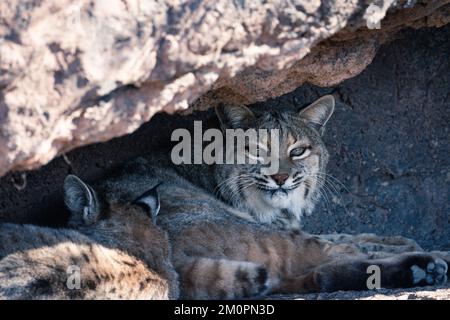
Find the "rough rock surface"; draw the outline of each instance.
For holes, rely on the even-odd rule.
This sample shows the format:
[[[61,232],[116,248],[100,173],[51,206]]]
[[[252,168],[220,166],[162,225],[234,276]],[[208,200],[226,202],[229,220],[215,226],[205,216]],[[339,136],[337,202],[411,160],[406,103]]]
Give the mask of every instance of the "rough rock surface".
[[[299,300],[450,300],[450,285],[438,288],[432,287],[426,287],[406,289],[383,289],[371,291],[344,291],[329,293],[294,295],[273,295],[268,299],[273,299],[290,300],[294,299]]]
[[[177,0],[153,1],[121,0],[12,0],[0,2],[0,176],[11,170],[35,168],[50,161],[57,155],[82,145],[106,140],[132,132],[159,110],[172,111],[183,108],[210,89],[208,94],[193,103],[194,108],[204,109],[221,99],[252,103],[289,92],[307,81],[315,85],[328,86],[334,85],[361,72],[372,60],[379,46],[404,27],[442,26],[450,20],[449,0],[411,1],[375,0],[371,1],[343,0],[325,1],[311,0],[263,2],[252,1],[204,0],[189,1]],[[369,30],[366,26],[375,27],[381,19],[380,30]]]

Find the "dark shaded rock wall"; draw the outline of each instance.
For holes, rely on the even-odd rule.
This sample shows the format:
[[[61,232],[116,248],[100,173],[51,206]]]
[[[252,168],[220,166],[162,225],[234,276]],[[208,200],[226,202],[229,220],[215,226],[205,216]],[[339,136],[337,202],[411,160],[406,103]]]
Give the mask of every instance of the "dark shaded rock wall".
[[[414,238],[427,248],[450,249],[450,42],[450,26],[439,29],[408,30],[401,33],[398,40],[382,47],[371,65],[360,75],[333,88],[322,88],[311,86],[304,86],[287,95],[258,105],[258,107],[267,108],[288,104],[305,104],[326,93],[333,93],[340,100],[325,137],[331,154],[329,173],[340,181],[328,186],[327,199],[304,222],[306,230],[319,233],[340,232],[374,232],[387,235],[398,234]],[[211,111],[185,117],[159,114],[133,134],[105,143],[92,145],[71,152],[36,171],[25,173],[25,180],[22,173],[10,173],[0,179],[0,220],[56,225],[64,224],[66,214],[61,203],[59,191],[65,175],[72,172],[89,181],[99,178],[108,169],[119,163],[140,153],[162,147],[169,141],[172,129],[189,124],[194,117],[206,118]]]
[[[381,50],[372,64],[359,76],[346,81],[337,87],[337,96],[343,100],[338,106],[326,138],[332,157],[328,171],[342,181],[348,191],[337,185],[338,195],[330,197],[329,211],[325,205],[305,221],[306,229],[320,233],[333,231],[355,233],[367,231],[390,235],[399,233],[404,236],[415,238],[423,245],[430,248],[437,244],[450,251],[450,27],[439,30],[405,32],[404,38]]]

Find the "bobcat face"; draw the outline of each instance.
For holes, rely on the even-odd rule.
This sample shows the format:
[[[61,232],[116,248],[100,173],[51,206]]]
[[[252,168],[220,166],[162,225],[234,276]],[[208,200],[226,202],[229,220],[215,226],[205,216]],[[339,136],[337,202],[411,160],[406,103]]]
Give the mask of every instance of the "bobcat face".
[[[224,128],[258,129],[278,129],[278,148],[272,151],[271,135],[261,138],[255,151],[248,147],[245,151],[248,158],[258,158],[258,164],[218,166],[219,175],[224,181],[220,189],[222,196],[230,202],[239,207],[244,207],[252,212],[255,217],[264,222],[272,222],[281,210],[286,210],[299,218],[303,212],[311,212],[315,203],[318,192],[325,178],[325,168],[328,161],[328,153],[321,138],[324,127],[334,109],[334,98],[326,95],[298,113],[292,110],[276,110],[259,115],[244,107],[227,106],[217,109],[218,116]],[[275,174],[265,174],[265,165],[269,156],[278,163]]]

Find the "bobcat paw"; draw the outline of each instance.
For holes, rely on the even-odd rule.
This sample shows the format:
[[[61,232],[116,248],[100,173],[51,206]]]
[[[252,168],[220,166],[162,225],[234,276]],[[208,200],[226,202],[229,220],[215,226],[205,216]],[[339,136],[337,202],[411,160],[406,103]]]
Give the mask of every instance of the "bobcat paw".
[[[410,267],[412,273],[412,277],[413,285],[444,285],[447,281],[447,274],[448,266],[446,262],[440,258],[436,258],[425,265],[421,262],[420,266],[415,264]]]

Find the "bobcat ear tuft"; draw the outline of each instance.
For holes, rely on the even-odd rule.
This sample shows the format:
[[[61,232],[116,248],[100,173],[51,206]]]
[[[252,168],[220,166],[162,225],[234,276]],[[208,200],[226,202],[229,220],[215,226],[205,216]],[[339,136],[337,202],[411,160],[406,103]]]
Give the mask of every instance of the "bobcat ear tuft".
[[[323,134],[324,128],[326,124],[330,118],[334,110],[335,104],[335,98],[331,95],[327,95],[320,98],[299,112],[299,116],[303,119],[310,125],[319,131],[320,134]]]
[[[251,123],[251,121],[255,119],[255,115],[251,110],[244,106],[230,105],[223,105],[223,104],[215,107],[216,114],[221,124],[223,129],[227,129],[232,128],[234,129],[239,128],[243,128],[248,127]]]
[[[156,223],[156,218],[159,212],[160,208],[160,202],[159,195],[157,191],[157,188],[162,184],[160,183],[155,186],[144,193],[135,200],[132,202],[134,203],[142,206],[146,208],[149,212],[150,216],[152,219],[153,223]]]
[[[64,181],[64,201],[72,216],[71,220],[75,222],[87,224],[92,224],[96,222],[100,215],[100,206],[99,201],[95,192],[92,188],[75,175],[68,175]]]

